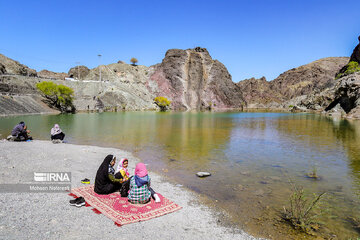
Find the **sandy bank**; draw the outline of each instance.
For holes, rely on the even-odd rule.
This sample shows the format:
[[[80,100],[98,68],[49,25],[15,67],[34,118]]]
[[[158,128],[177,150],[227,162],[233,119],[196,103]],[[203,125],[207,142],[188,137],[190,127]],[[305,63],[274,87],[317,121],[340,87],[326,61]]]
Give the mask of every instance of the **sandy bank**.
[[[103,215],[96,215],[87,207],[77,208],[69,205],[68,201],[72,198],[65,193],[0,193],[0,239],[109,239],[113,238],[142,239],[256,239],[240,231],[217,225],[216,215],[212,210],[198,203],[196,195],[181,186],[168,183],[162,177],[151,172],[151,166],[148,165],[154,189],[183,207],[180,211],[147,221],[117,227],[112,221]],[[119,149],[67,144],[53,144],[49,141],[36,141],[20,143],[8,142],[3,139],[0,143],[0,184],[33,183],[33,172],[71,172],[71,180],[73,188],[81,186],[80,180],[86,177],[93,183],[97,169],[106,155],[112,153],[120,157],[127,157],[129,161],[129,172],[133,174],[135,165],[139,160],[130,153]]]

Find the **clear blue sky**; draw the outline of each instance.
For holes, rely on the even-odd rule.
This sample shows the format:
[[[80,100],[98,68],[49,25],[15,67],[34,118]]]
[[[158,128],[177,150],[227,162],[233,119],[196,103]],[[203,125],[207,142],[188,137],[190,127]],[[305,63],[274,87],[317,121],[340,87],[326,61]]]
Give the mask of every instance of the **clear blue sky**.
[[[129,63],[130,57],[136,57],[141,65],[149,66],[161,62],[167,50],[173,48],[185,49],[199,46],[207,48],[214,59],[218,59],[227,67],[235,82],[248,78],[265,76],[270,81],[285,71],[321,58],[335,56],[349,56],[358,42],[357,38],[360,34],[360,0],[334,0],[274,0],[221,0],[216,1],[178,0],[131,1],[117,0],[93,1],[89,0],[59,1],[52,0],[26,1],[22,0],[14,1],[0,0],[0,53],[39,71],[43,69],[59,72],[66,72],[78,62],[90,68],[96,67],[99,63],[98,54],[102,54],[101,64],[109,64],[122,60]]]

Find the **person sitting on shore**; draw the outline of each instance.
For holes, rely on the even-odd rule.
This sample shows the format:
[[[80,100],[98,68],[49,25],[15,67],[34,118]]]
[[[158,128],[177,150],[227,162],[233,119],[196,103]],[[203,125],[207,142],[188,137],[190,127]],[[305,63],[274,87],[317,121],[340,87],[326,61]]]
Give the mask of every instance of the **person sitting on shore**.
[[[126,158],[122,158],[119,164],[118,163],[117,172],[115,175],[116,178],[122,178],[124,182],[128,180],[129,180],[129,173],[127,168],[128,166],[128,159]]]
[[[150,197],[154,197],[152,198],[155,199],[155,202],[160,202],[160,198],[150,186],[150,178],[147,171],[146,167],[144,163],[139,163],[136,165],[135,172],[135,176],[130,179],[130,188],[128,196],[128,201],[132,203],[138,204],[142,204],[146,203],[150,201]]]
[[[116,157],[113,155],[107,155],[97,171],[95,180],[95,184],[94,189],[95,193],[105,195],[105,194],[109,194],[114,192],[120,190],[121,186],[122,186],[121,181],[123,179],[118,179],[114,177],[115,171],[113,167],[114,166],[116,161]]]
[[[122,184],[122,186],[120,190],[120,193],[122,197],[127,197],[128,195],[129,190],[130,186],[130,179],[133,178],[129,176],[129,173],[127,168],[128,166],[128,159],[126,158],[122,158],[117,168],[117,173],[115,174],[115,178],[121,179],[120,181]]]
[[[11,134],[14,138],[14,141],[23,141],[32,140],[32,137],[28,135],[30,132],[30,130],[27,130],[27,127],[23,121],[22,121],[14,127],[11,133]]]
[[[53,128],[51,130],[51,140],[55,140],[58,139],[62,141],[63,141],[63,140],[65,136],[65,135],[60,128],[58,124],[55,124]]]

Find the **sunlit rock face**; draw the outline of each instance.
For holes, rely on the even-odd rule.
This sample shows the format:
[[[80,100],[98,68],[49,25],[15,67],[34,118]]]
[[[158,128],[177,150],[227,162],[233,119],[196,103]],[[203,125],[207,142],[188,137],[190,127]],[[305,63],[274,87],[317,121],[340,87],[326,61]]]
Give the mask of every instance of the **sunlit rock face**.
[[[241,109],[245,104],[240,88],[232,82],[231,76],[224,65],[217,60],[213,60],[205,48],[196,47],[198,48],[184,50],[178,49],[172,49],[168,50],[161,64],[154,66],[155,70],[148,81],[147,85],[151,93],[157,96],[164,96],[172,101],[172,108],[180,110],[195,110],[210,109],[237,108]]]
[[[281,74],[275,79],[267,82],[265,78],[256,79],[254,78],[241,81],[237,84],[240,88],[249,107],[266,108],[280,108],[289,109],[289,106],[298,106],[305,109],[318,110],[324,109],[331,100],[333,92],[329,92],[328,89],[334,87],[336,83],[335,76],[338,71],[350,60],[346,57],[327,57],[296,68],[291,69]]]
[[[333,100],[326,109],[328,111],[332,109],[337,105],[340,104],[341,108],[347,113],[347,118],[360,118],[360,72],[359,72],[340,78],[334,88]]]

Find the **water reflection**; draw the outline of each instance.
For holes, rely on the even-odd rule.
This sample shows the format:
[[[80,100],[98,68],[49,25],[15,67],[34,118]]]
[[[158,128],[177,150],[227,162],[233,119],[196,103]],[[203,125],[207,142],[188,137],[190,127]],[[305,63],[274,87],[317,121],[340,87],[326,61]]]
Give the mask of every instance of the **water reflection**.
[[[166,113],[144,112],[123,112],[115,113],[60,115],[41,115],[0,118],[0,134],[7,136],[15,124],[22,120],[26,122],[36,139],[49,139],[50,129],[55,123],[59,123],[69,142],[75,143],[114,147],[129,150],[149,164],[151,169],[162,173],[182,184],[215,200],[219,200],[218,206],[230,212],[233,221],[240,224],[263,215],[267,208],[280,209],[286,203],[291,192],[287,181],[291,179],[311,192],[329,191],[330,198],[326,201],[332,206],[331,210],[339,219],[323,219],[335,229],[336,234],[343,236],[350,236],[354,234],[344,220],[347,215],[359,215],[359,198],[355,195],[360,193],[360,123],[343,120],[338,120],[311,114],[263,113]],[[304,177],[315,165],[322,181],[312,181]],[[208,171],[212,173],[211,177],[201,180],[194,175],[198,171]]]

